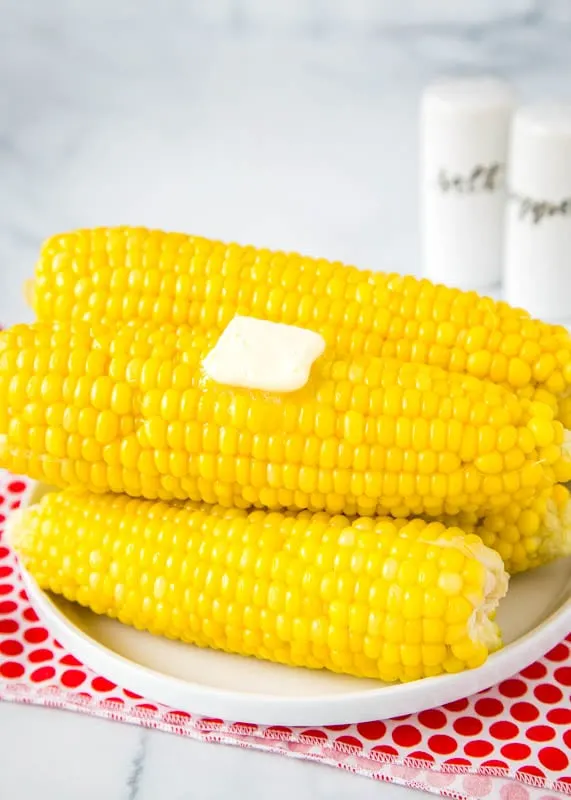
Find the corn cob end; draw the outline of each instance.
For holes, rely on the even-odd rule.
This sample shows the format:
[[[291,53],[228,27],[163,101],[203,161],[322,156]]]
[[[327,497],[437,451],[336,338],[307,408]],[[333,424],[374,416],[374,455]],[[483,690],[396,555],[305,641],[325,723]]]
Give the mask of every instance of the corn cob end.
[[[35,309],[35,278],[30,278],[25,280],[23,286],[23,293],[24,299],[26,303],[31,309]]]
[[[571,556],[571,497],[567,488],[560,485],[554,488],[553,496],[548,500],[543,525],[543,535],[538,554],[542,562],[546,563],[557,558]]]
[[[500,628],[494,620],[499,603],[507,594],[509,582],[509,576],[505,569],[503,561],[498,553],[485,546],[482,541],[472,542],[469,548],[472,554],[486,570],[486,584],[482,602],[476,606],[468,623],[468,633],[473,642],[483,644],[489,652],[493,652],[501,648],[502,644]]]
[[[30,512],[29,508],[25,510],[20,508],[12,511],[6,521],[3,536],[3,542],[16,551],[18,550],[26,529],[25,516],[26,512]]]

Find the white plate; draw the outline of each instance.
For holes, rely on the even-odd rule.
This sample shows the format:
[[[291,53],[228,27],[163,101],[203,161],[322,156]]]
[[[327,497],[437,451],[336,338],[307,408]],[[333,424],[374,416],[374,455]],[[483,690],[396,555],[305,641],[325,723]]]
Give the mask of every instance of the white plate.
[[[86,664],[110,680],[147,698],[192,713],[229,720],[276,725],[309,725],[338,724],[385,718],[416,712],[461,698],[482,690],[514,674],[546,652],[566,636],[571,628],[571,559],[566,559],[512,579],[508,595],[499,606],[498,618],[506,646],[478,669],[399,685],[392,685],[320,671],[291,668],[178,643],[140,632],[42,591],[28,575],[23,575],[30,599],[56,638]],[[28,502],[35,502],[45,490],[38,486]]]

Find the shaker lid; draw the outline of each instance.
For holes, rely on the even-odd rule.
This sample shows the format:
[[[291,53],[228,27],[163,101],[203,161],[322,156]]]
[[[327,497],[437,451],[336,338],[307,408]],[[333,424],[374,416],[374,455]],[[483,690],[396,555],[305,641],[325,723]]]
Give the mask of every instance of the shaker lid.
[[[555,203],[571,194],[571,104],[555,103],[541,103],[521,107],[514,116],[511,139],[510,170],[510,187],[513,191],[532,195],[534,199]]]
[[[521,136],[527,136],[539,138],[548,137],[552,138],[571,137],[571,104],[553,103],[541,103],[523,106],[518,110],[514,118],[514,135]]]
[[[429,85],[425,90],[422,98],[420,135],[421,159],[430,174],[444,165],[448,170],[466,172],[480,165],[486,167],[494,163],[500,163],[503,172],[506,156],[510,122],[515,101],[515,96],[510,85],[501,79],[490,77],[472,77],[468,78],[450,78],[437,81]]]
[[[511,86],[501,79],[486,76],[479,77],[445,78],[434,82],[425,89],[423,97],[423,105],[431,110],[447,113],[476,114],[494,107],[501,109],[512,106],[514,102],[514,95]]]

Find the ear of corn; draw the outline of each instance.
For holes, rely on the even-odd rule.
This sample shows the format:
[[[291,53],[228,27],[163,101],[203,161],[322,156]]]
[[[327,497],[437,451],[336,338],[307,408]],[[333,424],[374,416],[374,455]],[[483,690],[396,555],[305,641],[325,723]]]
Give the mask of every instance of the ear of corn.
[[[41,587],[135,627],[198,645],[282,663],[392,681],[404,681],[479,666],[499,644],[498,628],[491,619],[498,602],[508,588],[500,556],[484,546],[478,537],[435,523],[418,520],[363,519],[353,522],[324,514],[249,512],[191,504],[177,505],[69,490],[45,496],[37,506],[21,512],[11,522],[10,538],[23,563]]]
[[[531,319],[526,312],[478,295],[395,274],[365,272],[335,262],[209,240],[197,237],[140,228],[125,227],[84,230],[52,237],[45,243],[37,266],[33,302],[38,318],[46,321],[75,319],[113,322],[137,319],[222,329],[236,313],[308,327],[320,332],[339,355],[366,354],[440,366],[520,389],[530,386],[540,386],[557,396],[571,385],[571,339],[566,329]]]
[[[529,503],[524,505],[512,503],[507,507],[480,519],[477,514],[463,512],[458,515],[441,517],[441,521],[448,525],[460,526],[464,531],[477,534],[487,546],[498,552],[503,560],[507,571],[512,574],[529,570],[543,565],[555,559],[571,555],[571,503],[569,490],[561,484],[556,484],[537,493]]]
[[[323,356],[316,362],[308,385],[298,392],[282,395],[239,390],[204,380],[200,362],[213,342],[189,327],[129,324],[118,329],[82,323],[40,324],[16,326],[0,334],[0,461],[4,467],[58,486],[80,485],[99,492],[108,490],[155,499],[192,499],[232,506],[305,508],[350,514],[456,514],[461,510],[485,513],[515,502],[527,503],[539,488],[560,479],[569,466],[562,454],[564,431],[545,404],[524,400],[491,383],[426,366],[362,356],[342,361]]]

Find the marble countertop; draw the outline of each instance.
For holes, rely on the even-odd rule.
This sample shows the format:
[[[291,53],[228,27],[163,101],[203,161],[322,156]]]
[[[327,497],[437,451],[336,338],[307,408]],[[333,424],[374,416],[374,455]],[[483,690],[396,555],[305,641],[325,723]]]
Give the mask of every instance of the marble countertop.
[[[513,81],[522,99],[571,98],[571,13],[567,0],[484,2],[451,3],[444,0],[389,2],[261,2],[254,0],[134,2],[53,0],[49,3],[19,0],[0,21],[0,70],[4,78],[0,101],[0,320],[6,324],[30,317],[22,296],[22,282],[31,272],[41,239],[59,230],[99,224],[146,224],[333,257],[368,267],[415,271],[418,260],[416,193],[418,96],[425,82],[444,73],[493,72]],[[419,795],[314,764],[192,741],[51,710],[0,704],[0,796],[27,798],[148,800],[161,796],[184,798],[264,797],[285,798],[415,798]]]
[[[158,732],[58,711],[0,703],[0,796],[5,800],[30,800],[42,797],[51,800],[223,800],[230,798],[254,800],[292,800],[340,800],[358,797],[362,800],[421,800],[422,794],[413,790],[381,783],[334,768],[234,747],[202,743]]]

